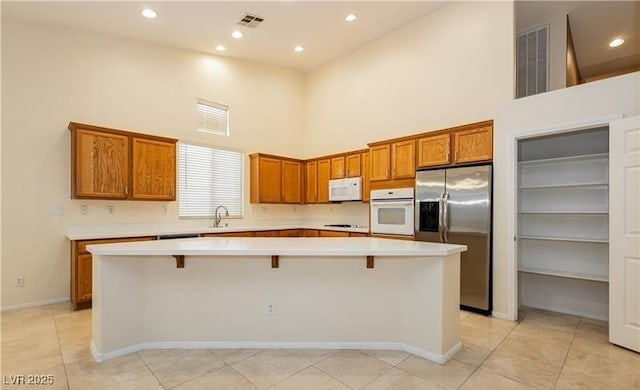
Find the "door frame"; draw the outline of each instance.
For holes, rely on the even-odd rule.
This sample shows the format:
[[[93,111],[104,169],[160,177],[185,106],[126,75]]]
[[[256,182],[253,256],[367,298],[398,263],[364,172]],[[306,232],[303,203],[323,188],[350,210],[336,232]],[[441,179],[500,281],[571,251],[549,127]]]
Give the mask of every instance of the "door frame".
[[[509,157],[510,183],[508,203],[509,210],[507,224],[507,228],[508,236],[511,242],[508,246],[508,267],[507,271],[508,281],[508,319],[514,321],[518,320],[519,295],[518,292],[518,242],[516,238],[517,234],[518,218],[518,142],[525,139],[549,135],[553,135],[583,130],[605,126],[609,126],[611,122],[624,118],[624,114],[620,113],[604,117],[594,118],[583,121],[566,123],[548,127],[522,131],[518,132],[512,132],[509,136]]]

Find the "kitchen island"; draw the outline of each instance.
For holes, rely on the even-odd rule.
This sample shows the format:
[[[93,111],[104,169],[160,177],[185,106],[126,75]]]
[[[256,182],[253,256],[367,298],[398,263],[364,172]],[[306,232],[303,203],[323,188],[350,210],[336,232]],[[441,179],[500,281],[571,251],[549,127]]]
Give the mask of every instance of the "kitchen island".
[[[93,312],[91,348],[95,359],[99,361],[150,348],[343,348],[403,350],[443,364],[460,349],[459,332],[459,256],[466,246],[372,238],[195,238],[186,239],[94,245],[87,248],[93,255]]]

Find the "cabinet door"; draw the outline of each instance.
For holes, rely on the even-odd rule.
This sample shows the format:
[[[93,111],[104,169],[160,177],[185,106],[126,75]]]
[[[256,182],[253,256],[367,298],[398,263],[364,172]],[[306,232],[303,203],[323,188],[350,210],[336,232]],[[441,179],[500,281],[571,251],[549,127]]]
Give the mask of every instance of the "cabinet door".
[[[391,154],[392,158],[391,163],[391,175],[393,179],[407,178],[411,178],[415,177],[415,140],[410,140],[408,141],[396,142],[392,144],[392,149]]]
[[[346,156],[346,177],[356,177],[361,176],[361,153],[356,153],[358,154],[354,154]]]
[[[266,203],[277,203],[281,202],[282,190],[282,167],[281,160],[267,157],[259,157],[259,165],[258,169],[259,181],[259,202]]]
[[[132,199],[149,200],[164,200],[171,201],[176,199],[175,193],[176,183],[176,152],[175,143],[159,141],[141,138],[132,138],[132,145],[133,155]]]
[[[306,203],[316,203],[318,200],[318,192],[317,169],[317,161],[306,162],[306,180],[305,189],[306,187],[305,195],[305,199]]]
[[[301,237],[302,235],[302,231],[299,229],[291,229],[287,230],[281,230],[279,233],[279,237]]]
[[[254,233],[252,232],[227,232],[223,233],[207,233],[201,234],[201,237],[250,237],[254,237]]]
[[[361,154],[362,168],[362,201],[370,201],[370,160],[369,153],[367,152]]]
[[[77,263],[76,267],[77,279],[75,295],[75,302],[80,303],[90,301],[92,298],[92,254],[82,254],[77,256]]]
[[[344,156],[340,156],[342,157],[335,157],[331,159],[331,179],[337,179],[344,178],[345,176],[345,160]]]
[[[129,136],[79,129],[74,131],[72,150],[73,154],[72,183],[72,198],[128,199],[129,163]]]
[[[375,181],[388,180],[391,178],[390,171],[390,144],[371,147],[369,151],[370,155],[370,181]]]
[[[280,236],[280,232],[276,230],[272,231],[259,231],[255,232],[255,237],[278,237]]]
[[[302,163],[294,161],[284,160],[282,162],[282,202],[287,203],[302,203]]]
[[[304,232],[304,236],[307,237],[318,237],[319,235],[319,231],[317,230],[309,229],[305,229]]]
[[[317,199],[318,203],[329,203],[329,191],[330,165],[330,160],[327,159],[318,161],[317,170],[318,170],[317,181]]]
[[[454,146],[455,150],[454,159],[454,163],[464,163],[471,162],[492,160],[493,153],[492,134],[492,126],[488,126],[483,128],[461,131],[454,133]]]
[[[338,231],[334,231],[320,230],[319,233],[319,237],[349,237],[349,232]]]
[[[368,234],[366,233],[350,232],[349,235],[349,237],[368,237]]]
[[[442,134],[440,135],[426,137],[418,139],[418,167],[424,167],[446,165],[450,164],[450,144],[451,134]]]

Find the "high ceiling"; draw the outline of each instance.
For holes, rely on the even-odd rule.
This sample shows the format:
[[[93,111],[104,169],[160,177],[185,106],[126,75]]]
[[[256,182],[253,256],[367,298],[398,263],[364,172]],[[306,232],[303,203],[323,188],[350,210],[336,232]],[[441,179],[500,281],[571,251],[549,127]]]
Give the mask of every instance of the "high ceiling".
[[[516,1],[516,29],[518,33],[549,22],[553,18],[568,16],[574,43],[577,61],[582,77],[585,78],[640,66],[640,1]],[[625,39],[625,44],[616,48],[611,48],[607,45],[614,37],[621,37]]]
[[[445,3],[430,1],[352,1],[348,2],[336,1],[297,2],[293,1],[249,2],[240,1],[160,2],[124,2],[114,1],[92,2],[18,2],[2,1],[2,19],[15,19],[88,30],[209,53],[293,68],[305,72],[309,72],[433,11]],[[257,15],[265,19],[259,26],[253,28],[237,25],[245,12]],[[156,19],[143,18],[140,11],[148,5],[159,13]],[[347,24],[344,17],[352,12],[358,16],[356,21]],[[233,39],[230,34],[235,30],[241,30],[245,36],[240,39]],[[218,45],[224,45],[228,49],[221,54],[214,49]],[[304,51],[298,54],[292,50],[297,45],[303,45]]]

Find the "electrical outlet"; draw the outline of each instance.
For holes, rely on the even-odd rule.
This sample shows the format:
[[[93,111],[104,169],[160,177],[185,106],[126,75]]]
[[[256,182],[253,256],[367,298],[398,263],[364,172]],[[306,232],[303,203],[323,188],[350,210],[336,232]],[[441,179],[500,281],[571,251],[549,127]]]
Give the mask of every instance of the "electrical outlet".
[[[81,215],[87,215],[89,211],[88,205],[84,204],[83,203],[80,207],[80,211]]]
[[[267,303],[266,314],[266,315],[273,316],[275,316],[276,312],[275,303],[269,303],[268,305]]]
[[[15,286],[18,287],[23,287],[25,284],[25,279],[24,275],[17,275],[15,281]]]
[[[63,206],[61,205],[52,205],[50,209],[50,215],[53,216],[62,216],[63,214]]]
[[[114,214],[115,210],[115,206],[112,205],[108,205],[107,208],[109,214]]]

